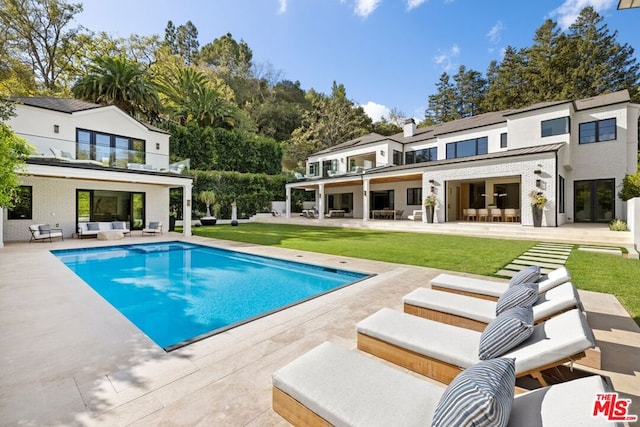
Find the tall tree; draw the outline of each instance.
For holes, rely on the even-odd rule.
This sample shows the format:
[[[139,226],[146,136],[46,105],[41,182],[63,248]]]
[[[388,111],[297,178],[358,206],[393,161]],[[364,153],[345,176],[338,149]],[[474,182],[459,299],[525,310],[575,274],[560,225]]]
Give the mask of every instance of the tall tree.
[[[82,4],[70,4],[62,0],[0,0],[0,32],[6,35],[6,41],[5,47],[12,57],[29,66],[35,75],[38,82],[46,89],[54,92],[59,89],[58,78],[65,72],[71,61],[70,57],[76,47],[76,39],[81,27],[68,28],[76,14],[82,11]]]
[[[21,181],[18,172],[23,169],[27,157],[31,152],[32,149],[23,138],[16,136],[12,129],[3,121],[8,117],[3,114],[2,121],[0,121],[0,208],[14,207]]]
[[[523,88],[527,87],[526,73],[527,63],[526,51],[522,50],[518,50],[512,46],[508,46],[505,51],[503,59],[497,68],[495,68],[495,73],[489,78],[490,84],[488,88],[484,103],[484,111],[498,111],[513,108],[518,108],[527,105],[527,98]]]
[[[152,81],[148,71],[139,64],[122,57],[98,57],[89,68],[89,72],[76,83],[72,89],[75,96],[92,102],[103,104],[114,104],[129,114],[139,119],[155,120],[159,107],[159,102],[156,85]]]
[[[527,103],[531,104],[546,101],[560,100],[565,96],[564,87],[569,78],[568,73],[570,69],[567,62],[568,47],[566,35],[562,33],[555,22],[548,19],[536,31],[534,37],[534,43],[526,52],[528,59],[526,71],[526,80],[528,84],[520,89],[527,93]]]
[[[290,170],[302,169],[306,158],[311,154],[318,151],[347,141],[370,132],[372,125],[371,119],[367,116],[362,107],[358,106],[352,101],[347,98],[344,85],[333,82],[331,97],[323,95],[313,90],[307,91],[307,97],[311,104],[311,109],[303,115],[302,125],[294,131],[288,145],[285,149],[285,155],[283,161],[284,167]]]
[[[428,97],[428,108],[425,113],[426,120],[431,123],[441,123],[456,120],[457,116],[455,107],[456,103],[456,97],[455,88],[448,73],[444,72],[440,76],[439,81],[436,85],[437,93]]]
[[[567,51],[570,55],[568,83],[565,89],[565,95],[570,99],[586,98],[604,93],[626,89],[637,90],[640,81],[639,66],[633,55],[634,49],[628,44],[621,45],[616,41],[617,31],[610,32],[607,25],[602,23],[603,19],[590,5],[583,9],[577,19],[569,28],[569,37],[570,47]]]
[[[486,94],[487,86],[486,80],[480,72],[471,69],[467,70],[463,64],[453,78],[456,84],[455,87],[457,118],[463,118],[473,116],[482,112],[482,103]]]
[[[231,78],[238,77],[245,77],[249,75],[253,56],[252,51],[244,40],[238,42],[234,39],[231,33],[227,34],[203,46],[200,51],[198,59],[203,63],[214,68],[219,75],[221,75],[229,84]]]

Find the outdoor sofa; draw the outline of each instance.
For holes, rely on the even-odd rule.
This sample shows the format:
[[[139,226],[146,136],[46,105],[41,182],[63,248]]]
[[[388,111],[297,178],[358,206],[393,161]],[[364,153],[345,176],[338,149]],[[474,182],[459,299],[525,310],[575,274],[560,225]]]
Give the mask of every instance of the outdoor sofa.
[[[272,405],[274,410],[292,424],[298,426],[376,426],[473,425],[493,422],[497,425],[544,427],[563,427],[571,425],[610,427],[616,425],[601,415],[593,416],[595,397],[610,392],[612,388],[608,381],[596,375],[586,377],[538,389],[513,396],[515,380],[512,361],[508,359],[493,359],[473,366],[460,375],[447,387],[427,381],[334,343],[325,342],[294,360],[274,373],[272,377]]]
[[[78,236],[79,238],[96,236],[97,237],[100,232],[109,231],[113,231],[120,232],[124,235],[130,234],[130,230],[128,224],[123,221],[114,221],[110,222],[78,222]]]
[[[53,228],[48,224],[34,224],[28,227],[31,234],[30,242],[35,241],[43,241],[48,239],[51,242],[53,238],[60,238],[64,241],[62,229],[57,228]]]

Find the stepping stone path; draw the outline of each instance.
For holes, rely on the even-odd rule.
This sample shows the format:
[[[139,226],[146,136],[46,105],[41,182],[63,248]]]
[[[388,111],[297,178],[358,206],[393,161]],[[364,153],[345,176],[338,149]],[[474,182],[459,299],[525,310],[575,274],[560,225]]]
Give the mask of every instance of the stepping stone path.
[[[587,245],[581,245],[577,250],[583,251],[599,253],[603,253],[621,256],[623,256],[621,249],[616,247],[601,246]]]
[[[512,277],[521,270],[529,266],[536,265],[541,267],[541,273],[546,274],[553,270],[564,266],[574,246],[571,244],[553,243],[541,242],[524,253],[496,273],[496,275],[507,277]]]

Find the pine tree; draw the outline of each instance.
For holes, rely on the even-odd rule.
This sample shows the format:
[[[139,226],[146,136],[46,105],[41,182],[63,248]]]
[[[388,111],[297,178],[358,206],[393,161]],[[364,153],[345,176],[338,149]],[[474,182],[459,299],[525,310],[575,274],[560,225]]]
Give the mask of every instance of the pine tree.
[[[428,97],[428,108],[425,112],[425,121],[432,123],[441,123],[454,120],[458,118],[456,111],[456,97],[455,86],[451,83],[449,75],[445,72],[443,72],[440,77],[439,81],[436,85],[437,93]]]
[[[508,46],[505,51],[503,59],[499,66],[495,70],[494,75],[489,79],[490,83],[483,107],[487,111],[497,111],[514,108],[518,108],[527,105],[527,101],[526,88],[528,84],[526,73],[527,62],[527,58],[524,50],[518,50],[512,46]]]
[[[568,78],[568,70],[562,60],[566,61],[567,37],[563,34],[554,21],[548,19],[541,27],[536,30],[534,38],[534,43],[526,52],[527,58],[526,79],[528,83],[526,87],[526,101],[530,104],[546,101],[550,101],[563,99],[565,82]]]

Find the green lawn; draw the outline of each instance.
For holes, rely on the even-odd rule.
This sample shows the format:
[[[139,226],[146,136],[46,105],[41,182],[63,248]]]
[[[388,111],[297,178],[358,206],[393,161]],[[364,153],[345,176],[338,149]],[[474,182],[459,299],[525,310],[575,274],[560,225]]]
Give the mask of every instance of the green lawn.
[[[226,226],[198,227],[191,230],[199,236],[338,255],[457,271],[490,276],[538,242],[532,241],[510,240],[444,235],[366,230],[310,226],[249,223],[236,227]],[[612,255],[591,253],[573,250],[566,266],[573,276],[572,282],[581,289],[615,294],[636,322],[640,325],[640,261],[626,259]]]

